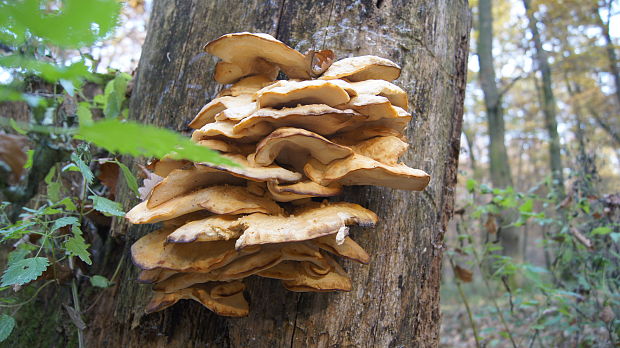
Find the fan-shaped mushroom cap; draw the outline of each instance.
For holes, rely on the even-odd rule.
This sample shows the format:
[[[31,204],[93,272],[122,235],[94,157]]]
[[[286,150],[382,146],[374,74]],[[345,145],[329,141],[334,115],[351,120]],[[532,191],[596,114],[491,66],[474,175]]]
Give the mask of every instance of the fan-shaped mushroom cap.
[[[295,182],[301,180],[302,176],[300,173],[293,172],[274,164],[267,166],[259,166],[254,163],[253,155],[248,156],[249,160],[241,155],[224,154],[223,156],[241,165],[238,167],[230,167],[222,164],[204,163],[197,163],[197,165],[204,166],[227,172],[235,176],[255,181],[260,181]]]
[[[319,104],[323,104],[331,106],[347,103],[350,100],[349,95],[343,88],[336,84],[329,81],[319,80],[291,81],[289,80],[281,80],[262,89],[256,93],[256,101],[260,108],[273,107],[271,108],[294,107],[298,105]]]
[[[211,216],[204,219],[191,221],[186,224],[179,227],[167,237],[166,242],[173,243],[205,242],[210,241],[235,239],[241,235],[241,229],[233,229],[235,226],[239,216],[223,215],[217,215],[215,216]]]
[[[330,67],[319,79],[327,80],[344,78],[352,82],[376,79],[391,81],[397,79],[400,75],[400,67],[390,60],[371,55],[347,58],[342,59],[333,63]]]
[[[292,216],[271,216],[263,214],[253,214],[242,217],[238,221],[241,225],[244,232],[236,242],[236,247],[240,249],[254,245],[307,240],[330,234],[335,234],[347,225],[374,226],[378,217],[371,211],[356,204],[343,202],[335,203],[329,203],[325,202],[321,204],[314,202],[297,208]]]
[[[155,174],[161,177],[165,177],[171,172],[176,169],[189,168],[193,167],[192,162],[185,160],[178,160],[167,158],[152,160],[146,167],[146,168],[150,170]]]
[[[236,64],[221,61],[216,64],[214,72],[214,79],[218,82],[225,84],[232,83],[244,77],[256,74],[264,75],[271,79],[275,79],[279,72],[279,68],[276,66],[268,62],[261,59],[257,59],[252,62],[244,66],[240,66]]]
[[[404,141],[397,137],[393,136],[386,136],[384,137],[376,137],[352,146],[351,147],[356,154],[362,155],[370,158],[385,164],[396,165],[399,157],[407,151],[409,145]]]
[[[411,121],[412,115],[407,112],[403,109],[395,106],[391,106],[397,111],[397,116],[393,118],[382,118],[375,120],[367,120],[363,122],[353,122],[349,125],[346,126],[339,129],[339,133],[343,133],[354,132],[359,129],[384,128],[391,129],[397,132],[402,134],[409,123]],[[394,116],[393,114],[390,116]]]
[[[227,153],[248,155],[255,151],[255,144],[235,143],[228,142],[223,140],[209,139],[201,140],[196,143],[199,145],[204,146],[222,153]]]
[[[352,109],[363,115],[368,116],[367,121],[373,121],[381,119],[391,119],[405,116],[399,114],[399,110],[394,107],[387,98],[380,96],[362,94],[352,98],[349,102],[336,106],[338,109]]]
[[[346,157],[353,153],[350,148],[333,143],[327,139],[315,133],[299,128],[283,127],[274,131],[257,145],[254,160],[259,165],[268,165],[272,163],[277,159],[282,162],[294,165],[298,163],[301,164],[300,170],[305,162],[308,154],[322,163],[326,164],[334,160]]]
[[[267,187],[273,199],[279,202],[287,202],[312,197],[328,197],[337,195],[342,192],[342,186],[337,183],[327,186],[322,186],[312,181],[308,180],[292,184],[283,185],[272,182],[267,182]]]
[[[260,109],[250,116],[244,119],[233,127],[233,134],[255,134],[260,131],[253,127],[264,127],[259,130],[262,131],[268,125],[273,128],[284,127],[291,127],[302,128],[323,135],[328,135],[333,134],[346,127],[353,124],[364,121],[367,117],[360,114],[352,110],[340,110],[326,105],[318,104],[312,104],[289,108],[276,109],[268,108]],[[263,136],[271,132],[269,131],[260,135]]]
[[[338,134],[331,137],[330,138],[331,141],[341,145],[348,146],[356,145],[366,140],[379,136],[383,137],[388,136],[394,136],[404,141],[405,139],[401,132],[395,130],[390,128],[376,126],[374,127],[365,127],[363,126],[356,129]]]
[[[348,84],[349,88],[353,89],[357,95],[372,95],[381,96],[387,98],[392,105],[400,107],[404,109],[408,109],[408,98],[406,92],[401,88],[385,80],[364,80],[366,81],[352,82]],[[339,81],[337,80],[329,80],[332,81]]]
[[[173,270],[179,272],[207,272],[222,267],[235,260],[243,256],[258,252],[261,246],[253,246],[240,251],[234,249],[235,240],[204,242],[182,243],[177,243],[165,244],[166,237],[172,232],[168,229],[161,229],[144,236],[134,243],[131,248],[131,253],[134,264],[143,270],[164,269]]]
[[[142,270],[137,277],[136,281],[140,283],[150,283],[159,282],[164,280],[178,273],[177,271],[158,268],[147,270]]]
[[[215,122],[207,124],[198,130],[197,130],[192,133],[192,140],[196,142],[207,139],[232,140],[241,143],[251,143],[257,141],[267,134],[271,132],[274,128],[269,122],[255,122],[251,125],[243,129],[235,130],[234,127],[238,124],[230,120],[219,120]],[[239,123],[242,123],[252,117],[247,117]]]
[[[412,190],[419,191],[424,189],[430,180],[430,176],[422,170],[411,168],[403,164],[398,164],[390,165],[382,163],[362,155],[355,154],[344,159],[335,161],[325,166],[318,161],[311,159],[304,168],[304,172],[311,180],[323,185],[328,185],[334,182],[337,182],[343,185],[370,185],[383,186],[397,189]]]
[[[216,68],[215,81],[225,84],[233,82],[244,76],[262,74],[266,69],[265,62],[278,66],[290,78],[310,79],[310,68],[304,55],[271,36],[267,34],[242,32],[243,33],[228,34],[210,42],[205,47],[205,51],[222,59],[227,64],[223,64],[225,68]]]
[[[188,125],[190,127],[194,129],[198,129],[209,123],[215,122],[215,116],[221,112],[228,109],[235,109],[241,113],[246,112],[249,116],[256,108],[256,104],[254,101],[253,95],[244,94],[237,96],[225,96],[216,98],[205,105],[203,107]]]
[[[225,172],[219,171],[204,167],[194,167],[190,169],[178,169],[174,170],[165,178],[154,187],[147,201],[147,208],[151,209],[176,197],[181,196],[199,188],[207,186],[211,186],[227,184],[234,185],[239,185],[243,184],[244,180],[234,176]]]
[[[370,261],[370,257],[366,251],[362,247],[349,237],[347,236],[342,244],[339,245],[334,235],[328,235],[314,239],[313,241],[318,247],[331,253],[340,256],[365,264],[366,264]]]
[[[160,311],[173,305],[181,299],[191,299],[200,303],[217,314],[222,316],[239,317],[247,316],[249,312],[249,306],[242,294],[245,286],[241,281],[227,283],[216,283],[200,284],[172,293],[155,292],[145,311],[149,313]]]
[[[222,90],[217,96],[237,96],[246,94],[247,95],[252,95],[261,89],[275,82],[275,81],[267,76],[263,75],[254,75],[242,79],[235,83],[229,88]]]
[[[179,273],[155,285],[154,289],[158,291],[169,292],[173,292],[193,285],[194,284],[215,281],[227,281],[241,279],[247,277],[274,266],[283,261],[307,261],[322,269],[328,268],[331,266],[321,253],[317,247],[312,244],[300,242],[302,243],[281,243],[264,246],[260,252],[244,257],[232,262],[225,266],[206,273]]]
[[[146,201],[139,204],[133,208],[126,214],[126,218],[133,224],[153,223],[166,220],[200,210],[207,210],[216,214],[246,214],[256,212],[262,212],[272,214],[278,214],[282,209],[274,202],[270,199],[253,195],[248,192],[245,187],[233,186],[223,185],[225,186],[212,186],[178,197],[174,198],[151,209],[147,205]]]
[[[326,268],[322,268],[316,265],[305,262],[299,263],[298,271],[295,278],[281,281],[284,287],[291,291],[300,292],[317,292],[340,291],[350,291],[352,287],[351,280],[339,264],[327,255],[323,256],[328,260],[330,267]]]

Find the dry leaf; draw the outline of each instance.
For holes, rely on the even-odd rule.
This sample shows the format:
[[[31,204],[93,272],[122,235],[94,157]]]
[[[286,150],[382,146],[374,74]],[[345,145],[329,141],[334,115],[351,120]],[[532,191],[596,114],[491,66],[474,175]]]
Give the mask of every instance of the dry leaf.
[[[473,273],[470,271],[457,265],[455,265],[454,270],[455,274],[459,280],[460,280],[466,283],[471,282],[473,278]]]
[[[605,306],[599,315],[599,319],[606,323],[610,323],[615,317],[615,315],[613,311],[610,306]]]
[[[497,226],[496,219],[494,215],[489,215],[487,220],[485,224],[485,227],[487,231],[487,233],[491,234],[495,234],[497,231]]]
[[[24,150],[27,144],[28,138],[24,136],[0,133],[0,161],[5,162],[11,169],[13,173],[12,180],[18,180],[23,171],[23,167],[27,159],[27,155]]]
[[[119,167],[116,163],[110,162],[104,162],[99,167],[99,173],[96,177],[110,190],[108,195],[110,199],[113,199],[116,191],[116,187],[118,182],[119,174],[120,172]]]

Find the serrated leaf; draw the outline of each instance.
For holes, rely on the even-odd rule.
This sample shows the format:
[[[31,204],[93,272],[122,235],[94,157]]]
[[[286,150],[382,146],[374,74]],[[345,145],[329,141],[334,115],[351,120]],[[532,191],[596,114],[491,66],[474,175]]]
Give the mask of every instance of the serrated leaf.
[[[47,268],[49,264],[49,260],[44,257],[34,257],[21,260],[9,265],[2,276],[0,286],[19,285],[25,284],[38,278]]]
[[[74,237],[70,237],[65,243],[65,248],[69,255],[79,257],[83,261],[89,265],[93,264],[92,263],[89,251],[87,250],[90,245],[86,243],[84,239],[80,236],[76,236]]]
[[[123,212],[121,204],[117,202],[115,202],[103,197],[92,195],[88,197],[93,201],[93,208],[107,216],[118,216],[122,217],[126,214]]]
[[[106,288],[110,286],[111,282],[106,278],[100,275],[95,275],[90,278],[90,281],[91,285],[97,287],[102,288]]]
[[[52,226],[51,232],[52,231],[53,232],[59,229],[60,228],[70,225],[80,225],[80,224],[79,220],[75,217],[71,216],[66,216],[68,217],[63,217],[56,220]]]
[[[116,161],[116,162],[120,168],[124,178],[128,186],[136,196],[139,196],[138,188],[139,188],[136,177],[134,176],[127,166],[122,163],[118,161]]]
[[[92,185],[94,179],[94,175],[87,164],[75,153],[71,154],[71,159],[77,166],[87,182]]]
[[[13,330],[16,324],[15,319],[12,317],[6,314],[2,314],[0,317],[0,342],[4,341],[9,337]]]
[[[128,121],[124,122],[116,119],[108,119],[90,125],[80,126],[77,137],[90,142],[111,152],[137,156],[143,156],[161,158],[165,156],[169,156],[174,159],[185,159],[197,162],[207,162],[238,167],[239,165],[228,159],[223,157],[216,152],[203,146],[197,145],[188,138],[172,131]]]

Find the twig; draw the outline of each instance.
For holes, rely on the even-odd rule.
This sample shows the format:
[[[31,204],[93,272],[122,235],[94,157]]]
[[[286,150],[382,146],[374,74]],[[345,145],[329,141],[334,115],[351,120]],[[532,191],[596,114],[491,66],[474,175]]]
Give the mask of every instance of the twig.
[[[76,312],[79,315],[81,315],[80,305],[79,300],[77,286],[75,278],[74,278],[71,285],[73,301],[74,303],[74,308]],[[78,344],[79,348],[84,348],[85,346],[83,332],[82,328],[77,325],[76,326],[76,327],[78,331]]]
[[[461,298],[466,309],[469,321],[473,331],[476,344],[476,348],[482,348],[480,340],[475,322],[473,318],[473,314],[472,313],[465,295],[463,291],[461,286],[461,282],[455,277],[455,282]],[[449,257],[449,261],[452,268],[456,274],[456,267],[453,261],[452,257]]]
[[[54,282],[55,280],[51,279],[53,280],[49,280],[36,290],[36,291],[32,297],[25,301],[21,303],[15,304],[10,304],[6,305],[4,304],[0,304],[0,307],[7,308],[20,307],[31,302],[32,301],[36,298],[40,291],[48,285]]]

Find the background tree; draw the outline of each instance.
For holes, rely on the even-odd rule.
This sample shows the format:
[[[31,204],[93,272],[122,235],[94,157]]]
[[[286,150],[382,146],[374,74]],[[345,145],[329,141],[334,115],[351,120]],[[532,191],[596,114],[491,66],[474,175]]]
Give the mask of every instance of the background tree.
[[[451,214],[459,145],[470,21],[466,1],[453,3],[418,1],[363,1],[359,2],[309,1],[286,2],[250,1],[217,2],[160,0],[155,2],[131,100],[131,118],[184,131],[186,123],[219,88],[211,78],[216,59],[201,52],[204,43],[226,33],[239,31],[266,32],[302,51],[312,48],[333,49],[339,59],[348,55],[376,54],[397,61],[404,69],[397,83],[410,92],[412,111],[416,116],[407,133],[412,150],[404,157],[405,162],[431,172],[433,179],[426,191],[420,194],[377,188],[352,188],[345,193],[346,200],[360,203],[378,213],[381,221],[376,231],[356,234],[359,241],[374,257],[369,267],[353,267],[345,262],[354,282],[354,292],[340,294],[296,294],[285,291],[276,281],[250,279],[248,296],[252,309],[249,318],[233,319],[218,317],[194,303],[184,303],[158,314],[143,316],[143,307],[148,298],[148,287],[136,283],[137,268],[126,264],[121,269],[119,287],[109,292],[89,315],[86,333],[89,347],[106,346],[138,347],[160,345],[184,347],[205,345],[246,347],[317,346],[437,346],[439,326],[438,290],[440,278],[443,235]],[[118,234],[126,232],[123,256],[127,263],[130,244],[152,227],[129,227],[123,222],[112,229]],[[121,255],[111,252],[107,268],[114,269]],[[127,207],[136,202],[125,192],[121,192]]]

